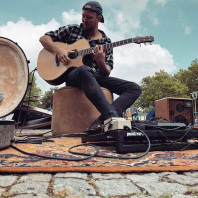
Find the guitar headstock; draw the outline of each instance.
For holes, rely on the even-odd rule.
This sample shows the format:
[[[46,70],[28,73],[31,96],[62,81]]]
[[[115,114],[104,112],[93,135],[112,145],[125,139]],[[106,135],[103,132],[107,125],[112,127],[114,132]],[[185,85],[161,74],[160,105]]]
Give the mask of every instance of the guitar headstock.
[[[152,36],[141,36],[143,37],[138,36],[133,39],[134,41],[134,43],[141,44],[141,43],[145,43],[149,42],[150,43],[154,41],[154,37]]]

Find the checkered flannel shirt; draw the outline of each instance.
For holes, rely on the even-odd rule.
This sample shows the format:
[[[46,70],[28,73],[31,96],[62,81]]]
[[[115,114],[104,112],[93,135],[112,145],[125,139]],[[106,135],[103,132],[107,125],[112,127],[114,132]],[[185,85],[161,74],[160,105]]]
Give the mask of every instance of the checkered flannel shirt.
[[[104,44],[107,43],[111,43],[111,41],[106,35],[103,31],[99,30],[102,33],[103,37],[102,39],[94,40],[90,40],[89,36],[85,30],[83,29],[83,25],[82,24],[78,25],[69,25],[61,27],[58,30],[47,32],[46,35],[49,35],[55,43],[57,41],[69,44],[71,44],[75,42],[80,39],[86,39],[89,43],[91,47],[94,47],[96,45]],[[109,49],[106,51],[105,58],[105,62],[111,69],[112,71],[113,67],[113,49]],[[91,67],[95,74],[100,76],[99,70],[97,64],[94,58],[88,66]]]

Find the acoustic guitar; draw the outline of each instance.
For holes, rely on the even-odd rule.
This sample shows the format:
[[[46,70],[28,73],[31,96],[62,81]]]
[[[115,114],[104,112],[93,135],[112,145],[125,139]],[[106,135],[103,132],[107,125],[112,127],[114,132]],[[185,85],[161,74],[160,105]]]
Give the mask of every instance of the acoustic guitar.
[[[65,80],[64,81],[64,76],[68,68],[73,67],[78,67],[84,65],[83,62],[83,57],[86,55],[91,54],[94,48],[89,45],[88,41],[84,39],[81,39],[70,45],[65,44],[60,42],[55,42],[57,46],[58,45],[62,47],[64,50],[74,51],[68,55],[70,58],[66,65],[59,61],[55,52],[54,53],[49,51],[44,48],[41,50],[38,57],[37,68],[39,75],[47,82],[52,85],[58,85],[62,84]],[[102,45],[104,50],[120,46],[131,43],[135,43],[138,44],[150,42],[150,43],[154,41],[154,37],[152,36],[146,36],[138,37],[140,36],[137,37],[123,40],[111,43],[107,43]]]

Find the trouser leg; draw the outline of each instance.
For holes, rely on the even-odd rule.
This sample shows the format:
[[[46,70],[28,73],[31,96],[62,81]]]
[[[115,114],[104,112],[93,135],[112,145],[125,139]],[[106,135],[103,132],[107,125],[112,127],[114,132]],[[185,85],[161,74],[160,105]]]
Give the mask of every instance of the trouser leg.
[[[142,91],[140,86],[137,84],[133,82],[128,81],[113,77],[101,77],[98,82],[99,82],[99,85],[108,89],[113,93],[114,93],[120,96],[112,103],[112,105],[117,112],[120,117],[122,116],[123,112],[133,104],[137,99],[140,95]]]
[[[69,73],[66,78],[66,81],[67,85],[81,88],[84,92],[86,96],[98,110],[101,114],[103,120],[107,119],[111,117],[118,117],[117,113],[113,106],[109,103],[105,96],[92,71],[89,67],[85,66],[81,66],[81,67],[76,68]]]

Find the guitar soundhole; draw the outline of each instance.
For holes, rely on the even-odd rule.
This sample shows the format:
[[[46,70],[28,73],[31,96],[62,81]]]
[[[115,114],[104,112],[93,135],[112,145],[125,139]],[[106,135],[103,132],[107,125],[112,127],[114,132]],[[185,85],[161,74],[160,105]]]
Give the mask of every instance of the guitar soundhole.
[[[84,65],[91,66],[92,66],[94,59],[92,54],[87,55],[83,56],[83,57],[82,61]]]

